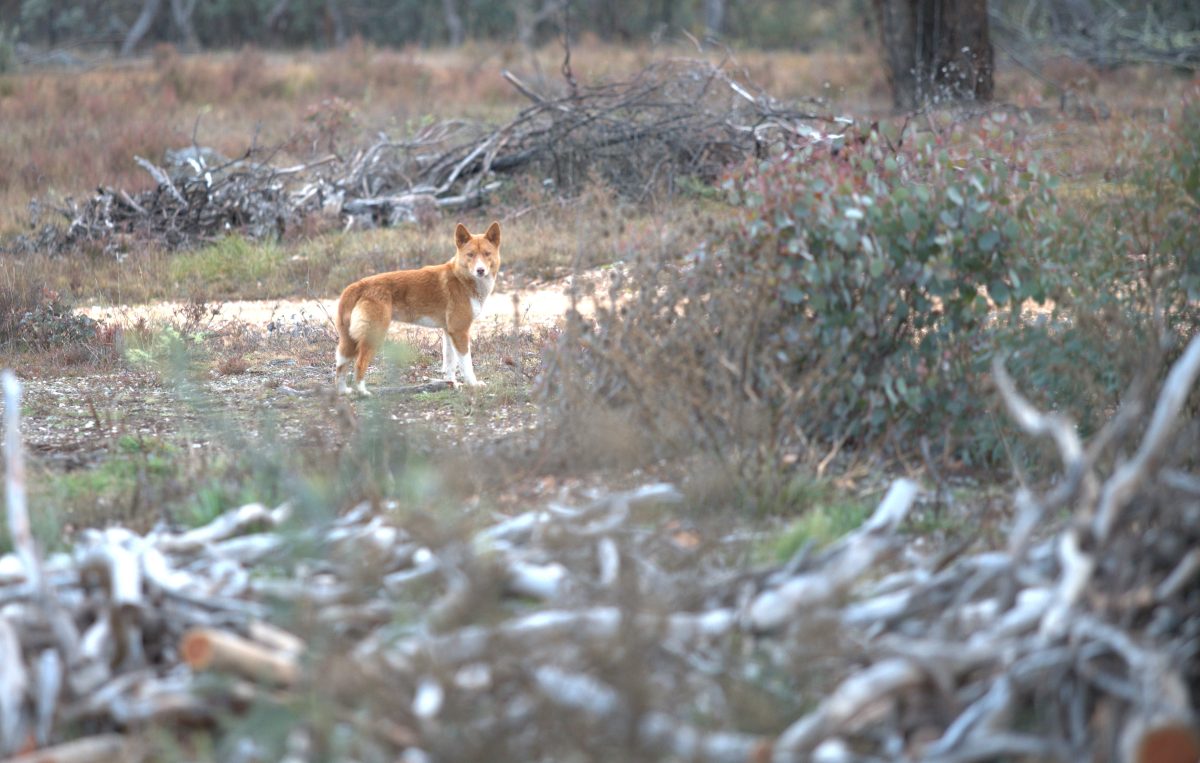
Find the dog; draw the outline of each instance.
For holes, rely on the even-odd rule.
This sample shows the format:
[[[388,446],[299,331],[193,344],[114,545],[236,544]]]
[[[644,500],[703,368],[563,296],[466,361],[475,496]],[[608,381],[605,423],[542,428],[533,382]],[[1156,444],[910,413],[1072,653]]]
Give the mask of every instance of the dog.
[[[335,356],[334,389],[342,394],[351,392],[350,379],[353,375],[358,394],[369,395],[364,382],[364,376],[371,361],[381,345],[392,320],[443,330],[443,355],[442,372],[451,383],[456,383],[456,373],[460,373],[468,386],[483,386],[474,373],[470,349],[470,329],[473,321],[482,313],[484,302],[494,288],[500,267],[500,225],[493,221],[484,234],[471,234],[462,223],[457,224],[454,235],[456,254],[447,263],[368,276],[347,286],[340,295],[336,316],[338,343]]]

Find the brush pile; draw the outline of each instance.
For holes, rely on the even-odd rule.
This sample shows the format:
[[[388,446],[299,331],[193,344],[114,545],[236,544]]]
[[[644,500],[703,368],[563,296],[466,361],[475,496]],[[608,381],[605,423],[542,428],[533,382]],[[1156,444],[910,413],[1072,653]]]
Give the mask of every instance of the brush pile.
[[[728,166],[777,145],[834,139],[813,126],[839,122],[823,114],[784,105],[719,66],[691,59],[655,63],[626,81],[580,87],[569,74],[559,93],[540,92],[508,71],[503,75],[531,104],[500,127],[463,120],[442,120],[396,140],[386,136],[348,156],[331,155],[286,167],[273,164],[278,152],[253,149],[237,160],[224,159],[208,148],[194,147],[168,152],[164,168],[140,156],[135,159],[151,176],[155,187],[138,193],[104,187],[84,203],[70,202],[56,211],[67,220],[67,227],[48,225],[19,245],[60,251],[82,242],[108,244],[115,233],[153,241],[174,249],[235,232],[255,238],[280,235],[312,215],[339,216],[345,225],[394,225],[426,218],[437,209],[477,204],[515,175],[568,194],[589,178],[600,177],[622,193],[639,198],[656,191],[671,191],[682,176],[712,182]]]
[[[1083,444],[1069,421],[1031,408],[998,363],[994,376],[1010,412],[1028,433],[1054,439],[1064,471],[1047,493],[1017,492],[1007,548],[918,553],[902,532],[921,490],[907,478],[895,481],[868,522],[824,550],[806,549],[782,565],[747,566],[743,538],[702,538],[687,527],[682,494],[664,483],[599,495],[584,505],[556,504],[453,531],[394,506],[360,506],[339,517],[322,519],[292,506],[244,506],[199,529],[135,534],[117,527],[85,533],[72,551],[43,559],[31,537],[25,503],[16,381],[6,373],[8,519],[15,552],[0,558],[0,741],[5,755],[34,748],[72,762],[155,755],[167,738],[190,749],[189,734],[216,729],[220,760],[470,761],[595,759],[716,761],[932,761],[1029,760],[1194,761],[1200,753],[1195,707],[1200,680],[1200,481],[1196,424],[1178,427],[1200,370],[1200,339],[1193,339],[1145,413],[1132,401],[1092,443]]]

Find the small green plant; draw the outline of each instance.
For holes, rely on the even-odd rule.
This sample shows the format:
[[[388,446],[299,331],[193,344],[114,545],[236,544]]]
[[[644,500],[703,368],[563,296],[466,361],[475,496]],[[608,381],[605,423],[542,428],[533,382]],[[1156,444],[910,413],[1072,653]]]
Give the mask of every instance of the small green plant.
[[[146,337],[135,336],[128,342],[126,350],[126,361],[133,367],[160,371],[183,368],[190,362],[187,346],[192,338],[181,334],[175,327],[167,325]]]
[[[790,512],[799,512],[800,516],[789,524],[770,544],[770,556],[779,561],[787,561],[803,546],[809,543],[818,548],[825,546],[860,526],[871,513],[873,505],[866,497],[856,496],[836,487],[832,482],[799,474],[788,482],[783,497]]]
[[[97,463],[63,473],[51,473],[34,489],[31,501],[39,506],[39,514],[44,513],[53,518],[51,524],[59,528],[68,523],[76,527],[87,527],[103,521],[140,521],[145,508],[167,498],[183,473],[180,448],[156,438],[124,435],[113,442],[111,453]],[[59,535],[50,541],[52,547],[60,547],[64,539]]]
[[[248,463],[241,464],[225,461],[222,466],[210,467],[208,478],[193,490],[174,517],[184,525],[196,527],[208,524],[226,511],[254,502],[274,507],[284,500],[287,478],[285,471],[288,467],[282,454],[270,454],[270,458],[251,458]]]

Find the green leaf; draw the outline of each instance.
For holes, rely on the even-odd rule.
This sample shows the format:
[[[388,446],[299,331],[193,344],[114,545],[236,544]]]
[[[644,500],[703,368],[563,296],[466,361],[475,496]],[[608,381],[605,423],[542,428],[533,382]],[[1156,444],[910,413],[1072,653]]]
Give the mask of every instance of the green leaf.
[[[989,252],[993,251],[1000,240],[1000,234],[994,229],[986,231],[979,239],[978,246],[984,252]]]

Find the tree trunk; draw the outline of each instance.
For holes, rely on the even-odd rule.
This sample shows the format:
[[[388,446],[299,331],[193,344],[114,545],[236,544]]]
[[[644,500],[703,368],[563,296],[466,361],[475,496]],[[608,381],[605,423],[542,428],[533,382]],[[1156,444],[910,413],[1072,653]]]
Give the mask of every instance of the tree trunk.
[[[719,39],[723,31],[723,27],[725,12],[725,0],[705,0],[704,5],[706,35],[711,38],[715,39]]]
[[[265,17],[264,24],[269,38],[277,41],[282,39],[283,33],[285,15],[289,12],[290,0],[277,0]]]
[[[528,49],[532,49],[537,43],[537,30],[540,24],[561,11],[561,0],[541,0],[540,7],[535,10],[533,0],[521,0],[515,4],[515,12],[518,44]]]
[[[326,0],[325,14],[327,19],[329,44],[336,48],[343,46],[347,38],[347,34],[344,17],[338,0]]]
[[[1052,31],[1059,38],[1072,38],[1078,36],[1087,36],[1092,29],[1096,21],[1095,12],[1089,0],[1052,0],[1049,4],[1049,15]]]
[[[987,0],[873,0],[881,30],[885,63],[896,109],[910,110],[933,104],[965,100],[990,101],[993,91],[993,52],[989,38]]]
[[[172,19],[181,37],[183,49],[188,52],[193,52],[199,49],[199,41],[192,20],[193,15],[197,0],[170,0],[170,6],[172,14]]]
[[[132,54],[134,50],[149,30],[158,13],[162,0],[144,0],[140,14],[126,35],[120,51],[120,56],[126,57]]]
[[[443,8],[448,34],[448,43],[450,47],[456,48],[461,46],[465,40],[465,35],[464,24],[456,6],[456,0],[443,0]]]

